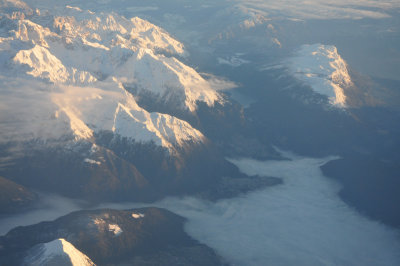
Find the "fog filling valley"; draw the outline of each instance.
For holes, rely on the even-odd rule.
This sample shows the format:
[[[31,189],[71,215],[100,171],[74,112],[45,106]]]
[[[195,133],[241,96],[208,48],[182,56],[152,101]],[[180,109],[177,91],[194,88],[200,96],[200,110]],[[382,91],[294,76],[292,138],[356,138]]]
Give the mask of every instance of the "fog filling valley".
[[[337,195],[338,185],[321,174],[320,166],[335,158],[315,159],[292,156],[291,160],[262,162],[249,159],[231,160],[245,173],[251,175],[261,175],[281,177],[285,183],[233,199],[220,201],[215,204],[200,201],[193,198],[164,200],[160,205],[190,219],[186,229],[190,235],[213,248],[235,265],[399,265],[400,261],[398,234],[383,225],[365,218],[347,206]]]
[[[283,184],[270,187],[231,199],[221,200],[214,203],[191,197],[181,198],[168,198],[153,205],[168,209],[187,218],[186,230],[192,237],[213,248],[233,265],[263,265],[267,263],[273,265],[400,265],[400,255],[398,251],[400,247],[399,235],[397,231],[377,222],[368,219],[346,205],[337,194],[340,188],[338,184],[322,175],[320,166],[337,157],[314,159],[285,154],[288,160],[276,161],[258,161],[250,159],[230,160],[243,172],[249,175],[259,175],[279,177],[283,179]],[[53,202],[49,209],[36,211],[6,219],[0,220],[0,227],[3,234],[14,226],[46,220],[54,219],[62,215],[61,210],[66,214],[80,207],[77,202],[58,197],[51,196],[46,202]],[[125,209],[145,206],[146,204],[126,203],[124,204],[106,204],[98,207]]]
[[[86,257],[98,265],[161,264],[279,266],[295,265],[400,266],[400,84],[400,0],[283,0],[128,1],[124,0],[0,0],[0,170],[0,237],[0,252],[0,265],[38,265],[36,258],[43,257],[51,262],[53,257],[42,250],[43,243],[66,243],[72,247],[69,253],[62,244],[57,251],[74,265],[73,256]],[[35,226],[26,230],[17,227],[55,220],[78,210],[111,209],[72,215],[49,226]],[[118,211],[145,207],[165,208],[125,212]]]
[[[25,226],[35,224],[44,221],[49,221],[54,220],[62,216],[74,211],[82,210],[84,207],[84,202],[63,197],[58,195],[50,194],[45,195],[41,193],[39,195],[41,199],[40,202],[40,208],[27,212],[13,215],[9,216],[5,216],[0,218],[0,235],[5,235],[9,231],[14,228],[18,226]]]

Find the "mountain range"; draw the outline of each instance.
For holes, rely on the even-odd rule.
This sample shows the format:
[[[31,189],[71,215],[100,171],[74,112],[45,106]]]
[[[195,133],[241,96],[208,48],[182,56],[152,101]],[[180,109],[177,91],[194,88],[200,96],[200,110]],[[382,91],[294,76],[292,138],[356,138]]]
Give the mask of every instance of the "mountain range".
[[[199,242],[189,237],[187,219],[164,209],[153,207],[120,210],[103,208],[110,205],[163,206],[162,200],[183,201],[181,214],[197,215],[204,209],[216,212],[229,220],[241,216],[230,208],[229,200],[247,199],[249,192],[268,194],[268,186],[291,186],[278,176],[246,175],[233,163],[248,158],[264,162],[270,168],[295,158],[299,164],[312,158],[335,158],[315,167],[318,177],[328,177],[326,187],[334,186],[339,196],[335,201],[352,207],[347,214],[357,211],[372,221],[396,228],[400,226],[399,207],[392,202],[398,202],[400,183],[397,177],[399,169],[400,126],[398,80],[373,76],[360,71],[353,56],[357,49],[347,47],[346,42],[369,35],[361,30],[355,38],[348,33],[365,28],[376,30],[376,36],[388,36],[371,20],[389,16],[386,7],[367,2],[371,11],[358,9],[358,3],[347,9],[334,3],[328,6],[312,1],[293,11],[281,7],[294,7],[292,1],[266,5],[264,1],[205,1],[201,3],[180,1],[133,3],[126,1],[40,1],[0,0],[0,218],[17,217],[47,208],[46,197],[53,194],[79,202],[79,211],[33,225],[16,227],[0,238],[0,265],[228,265],[227,261],[212,249],[218,247],[213,237],[233,245],[227,236],[214,235]],[[323,6],[343,19],[350,14],[357,14],[361,19],[323,21],[312,6]],[[283,167],[279,171],[297,178],[297,173]]]

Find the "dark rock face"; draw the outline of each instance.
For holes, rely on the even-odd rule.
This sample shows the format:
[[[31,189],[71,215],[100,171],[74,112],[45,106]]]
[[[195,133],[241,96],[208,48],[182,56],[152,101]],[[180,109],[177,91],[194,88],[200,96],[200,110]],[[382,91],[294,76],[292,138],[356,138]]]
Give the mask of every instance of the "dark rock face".
[[[72,244],[79,250],[88,256],[92,261],[98,265],[141,265],[145,263],[149,265],[161,265],[181,263],[181,265],[219,265],[223,264],[220,258],[208,247],[199,243],[188,236],[183,230],[184,218],[163,209],[155,208],[144,208],[120,211],[108,209],[74,212],[51,222],[43,222],[35,225],[15,228],[6,235],[0,238],[0,265],[18,265],[29,249],[38,244],[52,241],[59,238],[63,238]]]
[[[26,188],[12,181],[2,177],[0,177],[0,214],[4,214],[13,213],[25,210],[31,206],[37,199],[37,195]]]
[[[188,147],[175,156],[170,155],[162,148],[150,143],[136,143],[129,139],[116,137],[112,134],[104,133],[97,135],[96,144],[85,142],[73,142],[57,143],[53,145],[43,145],[39,143],[27,143],[23,145],[24,155],[13,159],[12,163],[0,169],[0,174],[21,185],[41,191],[61,194],[68,197],[84,199],[95,203],[109,201],[130,201],[149,202],[157,200],[169,195],[193,194],[207,189],[217,183],[223,176],[238,177],[243,176],[234,165],[228,162],[220,152],[210,144]]]
[[[111,200],[117,195],[122,198],[132,195],[132,199],[145,199],[145,195],[151,195],[147,181],[134,165],[118,157],[112,151],[99,147],[95,153],[90,156],[87,154],[91,145],[87,143],[81,145],[77,144],[74,148],[68,149],[63,146],[57,145],[53,147],[43,146],[36,144],[26,144],[24,156],[14,159],[13,164],[0,170],[12,180],[27,187],[46,192],[56,192],[71,197],[80,197],[91,201],[95,201],[100,198]],[[96,159],[91,163],[86,161],[87,157]]]
[[[400,167],[397,162],[384,161],[368,156],[357,156],[359,157],[346,158],[330,162],[322,167],[324,174],[341,182],[343,185],[340,195],[345,202],[354,207],[362,213],[374,219],[395,227],[400,228],[400,207],[398,203],[400,200],[400,179],[399,177]]]

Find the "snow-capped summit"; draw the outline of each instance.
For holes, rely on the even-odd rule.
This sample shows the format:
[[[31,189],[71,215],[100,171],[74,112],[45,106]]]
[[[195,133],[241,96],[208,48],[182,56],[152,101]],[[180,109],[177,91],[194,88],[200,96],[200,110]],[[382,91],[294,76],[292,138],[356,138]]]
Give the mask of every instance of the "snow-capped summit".
[[[165,31],[159,27],[147,21],[137,17],[128,19],[115,13],[95,13],[88,10],[84,11],[78,8],[66,6],[65,10],[58,11],[59,15],[54,16],[52,29],[60,35],[65,36],[73,40],[77,38],[81,39],[89,45],[106,48],[118,47],[128,49],[135,51],[139,48],[146,48],[172,54],[177,54],[185,57],[187,54],[182,43],[176,40]]]
[[[295,56],[289,59],[287,63],[288,69],[291,74],[298,79],[309,85],[316,93],[323,95],[329,98],[331,104],[337,107],[346,107],[346,89],[354,85],[349,74],[346,62],[342,58],[338,53],[337,48],[331,45],[314,44],[312,45],[304,45],[296,52]]]
[[[220,96],[211,86],[209,82],[202,77],[192,68],[184,64],[174,57],[167,57],[163,55],[158,55],[149,49],[139,49],[134,56],[129,59],[120,69],[116,75],[120,77],[127,85],[135,88],[139,96],[142,94],[151,94],[154,98],[163,99],[168,102],[174,102],[179,104],[181,109],[185,109],[194,112],[197,107],[197,101],[204,102],[211,107],[216,102],[221,100]]]
[[[14,65],[15,73],[21,72],[21,68],[26,74],[55,83],[84,85],[114,77],[137,89],[138,94],[149,94],[158,100],[177,103],[182,110],[188,110],[192,112],[196,110],[198,101],[203,102],[210,106],[221,99],[218,93],[212,88],[210,83],[203,78],[192,68],[179,61],[175,56],[187,56],[183,44],[176,40],[162,29],[151,23],[137,17],[129,19],[114,13],[96,13],[69,6],[61,10],[53,10],[54,14],[47,12],[41,16],[40,12],[27,18],[3,18],[6,22],[5,36],[0,36],[0,64],[8,66],[10,56]]]
[[[65,67],[60,60],[49,52],[49,50],[44,47],[39,45],[35,45],[32,49],[26,50],[20,50],[12,60],[16,63],[28,65],[32,70],[27,72],[27,74],[37,77],[41,78],[46,79],[54,83],[65,83],[69,82],[73,83],[82,84],[92,83],[98,80],[87,71],[80,71],[73,67]]]
[[[82,266],[91,266],[95,265],[91,259],[77,249],[70,243],[64,239],[57,239],[50,242],[38,245],[32,248],[28,252],[28,256],[24,260],[24,265],[57,265],[61,266],[65,265]]]
[[[57,72],[61,68],[76,69],[72,72],[88,72],[93,76],[101,79],[115,74],[120,66],[139,49],[149,49],[157,53],[166,53],[174,55],[187,56],[183,44],[174,39],[166,32],[155,25],[136,17],[129,20],[114,13],[102,13],[98,14],[69,7],[62,11],[57,10],[53,11],[64,15],[35,14],[29,17],[15,18],[8,17],[3,19],[8,31],[7,36],[0,36],[3,48],[8,43],[10,53],[18,56],[13,60],[17,63],[28,64],[36,73],[50,71],[50,69],[35,69],[43,65],[42,59],[49,57],[52,61],[57,60],[56,70],[51,72]],[[40,49],[42,54],[48,54],[44,58],[40,58],[35,55],[35,65],[19,58],[22,52],[27,56]],[[72,78],[63,73],[64,77],[60,80],[49,80],[53,81],[71,82]]]
[[[16,115],[15,122],[4,132],[15,131],[27,138],[57,138],[72,134],[75,139],[92,140],[95,133],[102,131],[112,131],[117,135],[131,139],[137,142],[151,142],[171,150],[189,143],[202,143],[205,138],[201,132],[195,129],[188,123],[170,115],[158,113],[150,113],[137,104],[136,98],[143,94],[154,96],[154,100],[176,103],[181,110],[195,111],[199,100],[210,106],[221,99],[219,94],[192,68],[179,61],[175,56],[187,56],[183,44],[171,37],[167,32],[153,24],[137,17],[129,19],[114,13],[96,13],[67,5],[65,8],[42,12],[38,11],[24,16],[4,16],[0,37],[0,66],[4,69],[1,97],[10,97],[9,104],[2,108],[4,112],[14,113],[15,105],[24,106]],[[14,6],[28,7],[16,1]],[[8,10],[3,7],[0,11],[7,14]],[[137,90],[127,90],[126,86],[133,87]]]
[[[78,86],[61,86],[49,95],[51,103],[55,105],[54,114],[56,121],[69,124],[70,132],[74,135],[76,139],[91,139],[96,132],[107,131],[111,131],[120,136],[139,142],[153,142],[157,145],[170,149],[174,147],[181,147],[187,144],[202,143],[205,138],[203,134],[194,128],[187,122],[166,114],[156,113],[149,113],[138,105],[132,95],[124,89],[124,87],[114,79],[83,88]],[[61,130],[60,135],[66,133]]]

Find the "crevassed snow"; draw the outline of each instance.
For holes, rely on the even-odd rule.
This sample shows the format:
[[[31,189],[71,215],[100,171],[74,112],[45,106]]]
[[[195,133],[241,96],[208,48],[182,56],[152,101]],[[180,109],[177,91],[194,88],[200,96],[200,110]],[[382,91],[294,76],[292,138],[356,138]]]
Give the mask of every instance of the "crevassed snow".
[[[347,88],[353,85],[347,69],[347,64],[338,53],[336,46],[317,44],[311,45],[304,45],[296,52],[295,56],[289,59],[287,63],[288,70],[293,76],[307,84],[317,93],[328,97],[330,101],[334,106],[341,107],[346,107],[346,96],[345,92]]]
[[[81,266],[96,265],[88,257],[77,249],[70,243],[64,239],[57,239],[50,242],[43,244],[41,248],[42,252],[39,255],[26,258],[26,262],[30,265],[55,265],[51,263],[59,263],[66,259],[70,261],[71,265],[76,266]]]

